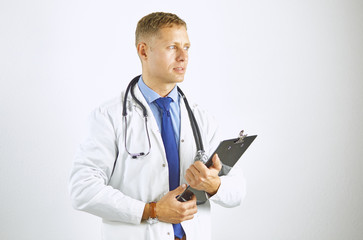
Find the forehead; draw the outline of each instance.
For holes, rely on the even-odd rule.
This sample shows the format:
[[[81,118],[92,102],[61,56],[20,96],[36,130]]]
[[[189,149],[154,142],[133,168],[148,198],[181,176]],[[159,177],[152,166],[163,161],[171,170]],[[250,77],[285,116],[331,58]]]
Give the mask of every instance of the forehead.
[[[189,39],[186,28],[183,26],[174,26],[172,27],[165,27],[160,29],[154,39],[154,42],[165,43],[169,42],[173,42],[183,44],[189,44]]]

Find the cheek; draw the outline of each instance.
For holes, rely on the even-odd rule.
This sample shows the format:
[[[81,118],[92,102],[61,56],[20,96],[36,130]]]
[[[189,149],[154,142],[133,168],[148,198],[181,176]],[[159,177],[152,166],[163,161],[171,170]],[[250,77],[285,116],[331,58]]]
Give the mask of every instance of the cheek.
[[[164,54],[162,56],[161,54],[157,56],[153,59],[153,66],[156,67],[162,67],[160,66],[164,67],[169,65],[169,59],[170,59],[168,55]]]
[[[151,67],[152,67],[154,71],[168,71],[173,68],[175,60],[175,53],[171,51],[157,51],[159,52],[154,52],[154,53],[151,60],[152,62]]]
[[[158,56],[160,63],[161,63],[165,65],[168,65],[172,63],[175,58],[175,53],[171,51],[167,52],[164,52],[160,53],[159,58]]]

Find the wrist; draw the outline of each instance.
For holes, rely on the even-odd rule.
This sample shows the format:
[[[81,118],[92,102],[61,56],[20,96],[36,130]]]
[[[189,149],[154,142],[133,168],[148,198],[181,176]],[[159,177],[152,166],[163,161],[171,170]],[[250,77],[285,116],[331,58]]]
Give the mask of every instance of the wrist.
[[[150,202],[149,205],[149,217],[152,218],[157,218],[156,209],[156,204],[158,203],[154,202]]]
[[[153,224],[159,222],[158,218],[157,217],[157,212],[156,208],[157,204],[156,202],[150,202],[148,205],[148,212],[149,218],[148,216],[147,221],[149,224]]]
[[[207,193],[211,196],[215,195],[218,191],[219,188],[221,184],[221,179],[218,177],[217,177],[213,185],[213,186],[210,191],[207,191]]]

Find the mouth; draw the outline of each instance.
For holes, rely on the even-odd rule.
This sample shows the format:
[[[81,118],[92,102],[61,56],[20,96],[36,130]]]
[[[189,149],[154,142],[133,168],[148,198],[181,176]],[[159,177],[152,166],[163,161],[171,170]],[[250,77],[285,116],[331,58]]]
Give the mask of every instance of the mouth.
[[[185,72],[185,68],[183,67],[176,67],[172,69],[178,73],[184,73]]]

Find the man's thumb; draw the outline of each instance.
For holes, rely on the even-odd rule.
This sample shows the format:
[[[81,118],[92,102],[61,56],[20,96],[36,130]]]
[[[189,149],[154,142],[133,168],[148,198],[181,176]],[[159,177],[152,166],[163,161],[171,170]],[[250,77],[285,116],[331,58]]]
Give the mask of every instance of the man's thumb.
[[[183,193],[187,186],[186,184],[183,184],[179,186],[175,189],[173,191],[175,195],[181,195],[179,194]]]
[[[212,159],[213,163],[213,167],[219,171],[221,170],[222,166],[221,162],[219,158],[218,154],[215,154]]]

